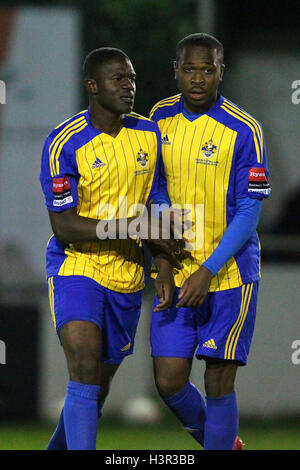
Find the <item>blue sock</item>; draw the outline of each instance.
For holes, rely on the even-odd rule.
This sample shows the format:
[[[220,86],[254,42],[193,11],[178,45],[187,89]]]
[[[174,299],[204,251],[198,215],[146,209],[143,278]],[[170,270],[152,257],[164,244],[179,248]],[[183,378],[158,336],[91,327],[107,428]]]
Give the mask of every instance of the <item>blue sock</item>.
[[[229,394],[218,398],[213,398],[207,397],[207,416],[205,426],[205,431],[204,450],[232,450],[234,445],[235,440],[238,433],[238,409],[235,391]]]
[[[68,383],[63,415],[67,446],[69,450],[95,450],[98,424],[98,396],[101,386],[85,384],[69,381]]]
[[[198,389],[193,384],[188,381],[182,389],[174,395],[168,398],[163,397],[164,401],[174,414],[181,422],[186,430],[190,433],[193,438],[203,446],[204,442],[204,428],[206,416],[206,406],[205,401]]]
[[[46,449],[47,450],[66,450],[67,448],[67,444],[66,440],[64,423],[63,410],[62,411],[59,420],[58,424],[50,440]]]
[[[59,420],[58,424],[50,440],[46,449],[47,450],[67,450],[67,444],[65,430],[63,413],[63,409],[62,411]],[[102,403],[98,404],[98,419],[99,421],[102,415],[102,409],[104,404],[104,400]]]

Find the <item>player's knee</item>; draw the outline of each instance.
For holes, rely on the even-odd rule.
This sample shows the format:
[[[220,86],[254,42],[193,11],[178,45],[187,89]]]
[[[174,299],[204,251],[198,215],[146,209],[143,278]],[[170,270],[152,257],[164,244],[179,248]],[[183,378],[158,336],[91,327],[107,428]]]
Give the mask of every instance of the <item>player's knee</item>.
[[[98,384],[100,379],[100,372],[99,368],[100,360],[100,351],[98,345],[94,346],[85,338],[75,335],[66,339],[65,336],[63,344],[65,354],[67,361],[70,378],[72,380],[83,383]]]
[[[99,367],[99,362],[94,359],[96,358],[88,357],[78,357],[68,362],[69,369],[70,379],[77,382],[91,384],[98,384],[100,380]]]
[[[97,353],[81,342],[74,342],[71,347],[70,346],[66,352],[67,362],[70,376],[70,380],[77,381],[83,383],[99,383],[100,374],[99,367],[99,363],[100,359]]]
[[[205,391],[207,396],[217,398],[228,394],[234,391],[234,387],[237,368],[237,365],[233,363],[226,361],[228,362],[212,363],[206,363],[206,368],[204,376]]]
[[[172,377],[168,377],[157,375],[156,375],[155,379],[155,383],[158,391],[160,395],[164,398],[170,397],[174,395],[178,392],[185,386],[186,380],[185,378],[178,377],[174,376]]]

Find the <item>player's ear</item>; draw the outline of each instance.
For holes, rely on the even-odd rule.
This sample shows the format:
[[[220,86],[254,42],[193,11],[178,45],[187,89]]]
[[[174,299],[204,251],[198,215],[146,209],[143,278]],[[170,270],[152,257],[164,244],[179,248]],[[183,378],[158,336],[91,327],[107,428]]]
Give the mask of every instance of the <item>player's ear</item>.
[[[176,61],[174,61],[173,64],[174,72],[174,76],[175,80],[177,80],[178,70],[178,65]]]
[[[90,79],[85,79],[85,86],[89,94],[97,94],[98,92],[98,86],[96,80],[92,79],[88,78]]]
[[[225,64],[221,64],[220,69],[220,81],[222,81],[225,67]]]

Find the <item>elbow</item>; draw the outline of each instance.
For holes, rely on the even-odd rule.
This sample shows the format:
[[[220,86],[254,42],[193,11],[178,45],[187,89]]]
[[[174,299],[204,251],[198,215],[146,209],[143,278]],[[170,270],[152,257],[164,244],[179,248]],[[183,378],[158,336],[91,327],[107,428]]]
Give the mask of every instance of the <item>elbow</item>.
[[[54,234],[55,238],[60,244],[65,245],[72,243],[71,237],[70,235],[70,231],[66,225],[62,220],[59,220],[59,223],[55,223],[58,221],[52,220],[51,226]]]
[[[67,245],[71,243],[68,236],[67,235],[63,230],[57,228],[53,228],[53,231],[56,241],[63,245]]]
[[[55,238],[60,244],[65,245],[72,244],[74,236],[73,234],[74,230],[73,225],[74,227],[74,215],[67,211],[62,213],[55,213],[49,212],[51,226],[54,234]]]

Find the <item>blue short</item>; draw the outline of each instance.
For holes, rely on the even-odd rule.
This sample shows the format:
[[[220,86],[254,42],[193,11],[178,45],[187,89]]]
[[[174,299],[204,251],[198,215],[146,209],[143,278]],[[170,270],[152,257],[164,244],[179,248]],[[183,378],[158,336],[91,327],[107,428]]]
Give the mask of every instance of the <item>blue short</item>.
[[[57,276],[59,275],[48,278],[50,307],[55,327],[59,337],[61,328],[67,323],[71,321],[88,321],[96,324],[101,329],[103,341],[102,361],[106,363],[115,364],[121,363],[124,357],[133,353],[134,341],[136,331],[141,311],[142,291],[131,293],[122,293],[116,292],[102,286],[92,279],[85,276],[76,275],[72,276]]]
[[[209,293],[201,307],[184,307],[176,308],[177,299],[180,289],[176,289],[173,303],[171,307],[161,312],[152,312],[151,327],[151,340],[152,356],[192,358],[195,354],[198,359],[210,358],[236,361],[240,365],[246,365],[254,330],[256,312],[258,288],[258,280],[237,288]],[[159,302],[155,296],[153,310]]]

